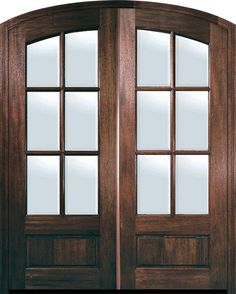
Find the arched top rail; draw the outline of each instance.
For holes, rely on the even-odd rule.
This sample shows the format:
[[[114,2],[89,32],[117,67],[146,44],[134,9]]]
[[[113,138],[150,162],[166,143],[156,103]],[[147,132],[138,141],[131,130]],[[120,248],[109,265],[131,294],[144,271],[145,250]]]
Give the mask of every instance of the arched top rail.
[[[6,21],[0,25],[1,26],[3,25],[9,28],[16,26],[21,23],[41,16],[46,14],[49,16],[58,13],[65,13],[70,11],[81,10],[93,9],[112,8],[119,8],[142,9],[151,9],[155,12],[157,11],[170,12],[192,16],[212,23],[219,24],[223,26],[227,26],[227,24],[231,24],[230,22],[219,17],[202,11],[190,8],[174,5],[169,4],[157,3],[145,1],[93,1],[80,3],[82,2],[54,6],[33,11],[23,14]]]

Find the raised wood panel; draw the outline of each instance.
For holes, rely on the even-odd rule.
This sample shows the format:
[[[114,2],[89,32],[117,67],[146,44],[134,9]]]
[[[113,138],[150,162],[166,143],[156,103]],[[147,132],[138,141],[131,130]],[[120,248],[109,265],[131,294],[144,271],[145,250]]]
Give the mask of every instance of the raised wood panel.
[[[136,27],[141,28],[152,30],[170,31],[169,32],[173,31],[176,33],[190,37],[201,41],[209,44],[209,37],[210,33],[209,24],[207,21],[184,14],[180,14],[173,11],[164,11],[160,10],[158,11],[147,9],[141,9],[143,10],[136,9]]]
[[[95,289],[99,288],[99,273],[98,269],[94,268],[27,268],[25,272],[25,288],[28,289],[89,289]]]
[[[206,289],[210,288],[209,269],[200,269],[196,268],[192,269],[188,267],[181,267],[177,268],[163,268],[159,269],[155,268],[137,268],[135,272],[136,272],[136,288],[143,289],[176,289],[176,285],[178,285],[178,289],[193,289],[193,284],[197,285],[197,289]]]
[[[165,265],[186,266],[208,266],[208,236],[139,236],[137,239],[137,260],[138,266],[161,266]]]
[[[36,238],[28,239],[27,244],[28,253],[27,255],[28,267],[41,266],[63,266],[61,265],[70,266],[96,266],[98,258],[97,253],[97,244],[98,240],[95,238],[83,238],[76,237],[72,238],[47,238],[49,239],[41,238],[40,239]]]
[[[25,221],[25,234],[56,234],[99,234],[99,216],[57,216],[26,216]]]
[[[205,215],[197,216],[192,215],[178,216],[179,215],[171,216],[166,216],[144,215],[136,215],[136,234],[153,234],[160,233],[165,234],[169,233],[180,234],[197,234],[201,235],[208,234],[210,229],[210,220],[209,216]],[[198,224],[196,226],[192,224]]]

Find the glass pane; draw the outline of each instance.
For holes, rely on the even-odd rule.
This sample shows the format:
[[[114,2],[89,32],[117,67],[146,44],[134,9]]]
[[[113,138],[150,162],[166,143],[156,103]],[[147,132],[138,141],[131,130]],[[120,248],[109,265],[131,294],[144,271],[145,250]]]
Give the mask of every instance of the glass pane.
[[[208,155],[180,155],[176,157],[176,214],[208,214]]]
[[[208,92],[176,92],[176,150],[208,150]]]
[[[138,30],[137,33],[137,82],[138,86],[166,86],[170,85],[170,34],[152,31],[142,30]]]
[[[98,86],[98,35],[97,31],[85,31],[83,32],[78,32],[74,33],[66,34],[65,39],[65,78],[66,86],[71,86],[84,87],[88,86],[90,87],[94,87]]]
[[[58,92],[29,92],[27,98],[27,146],[28,150],[59,150],[59,127],[60,105],[60,100]]]
[[[59,86],[59,41],[59,37],[55,37],[44,40],[28,45],[27,46],[27,87],[54,87]]]
[[[136,159],[138,160],[137,165],[138,170],[137,171],[137,210],[138,214],[170,214],[170,155],[141,155]]]
[[[98,93],[94,92],[67,92],[65,98],[65,142],[66,150],[98,150]]]
[[[66,156],[65,159],[65,210],[66,214],[83,215],[91,215],[98,214],[98,156]]]
[[[162,150],[169,149],[170,145],[170,92],[152,92],[147,91],[143,92],[138,92],[137,95],[137,148],[140,150],[155,150],[157,149]]]
[[[176,36],[176,86],[208,86],[208,45],[204,44],[204,43],[187,38]]]
[[[28,156],[27,159],[27,213],[40,215],[41,214],[59,214],[59,192],[60,188],[59,175],[60,173],[59,168],[59,156]]]

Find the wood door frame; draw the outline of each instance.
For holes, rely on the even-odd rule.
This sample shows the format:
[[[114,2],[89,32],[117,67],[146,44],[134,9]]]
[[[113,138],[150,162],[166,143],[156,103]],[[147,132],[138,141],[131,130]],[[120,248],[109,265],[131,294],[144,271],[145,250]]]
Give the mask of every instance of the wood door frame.
[[[22,15],[8,21],[0,25],[0,63],[1,67],[0,72],[0,138],[0,196],[0,219],[1,223],[0,246],[0,276],[2,277],[0,287],[1,293],[8,293],[8,231],[9,207],[8,197],[9,183],[9,170],[8,166],[9,148],[8,100],[9,94],[9,73],[8,69],[9,59],[9,54],[8,50],[9,44],[9,33],[11,30],[29,22],[33,19],[45,15],[52,18],[57,14],[88,9],[119,8],[128,8],[127,14],[134,14],[129,10],[152,10],[154,14],[159,11],[164,12],[171,12],[183,17],[194,18],[220,27],[226,31],[228,36],[228,78],[227,82],[228,100],[228,130],[227,128],[228,136],[228,254],[228,289],[229,293],[236,293],[236,256],[235,252],[236,244],[236,226],[235,222],[236,212],[236,148],[234,148],[236,141],[236,128],[235,124],[236,110],[235,104],[236,94],[236,26],[233,24],[218,17],[199,11],[172,5],[153,3],[138,1],[106,1],[102,2],[93,2],[64,5],[57,6],[39,10]],[[124,60],[123,67],[119,67],[119,81],[121,81],[125,68],[125,63],[128,57]],[[118,43],[120,58],[122,54],[122,48],[123,36],[121,35]],[[120,186],[120,206],[122,199],[121,191],[128,188]],[[123,90],[128,89],[129,85],[129,81],[123,85]],[[122,17],[125,15],[120,15],[118,21],[120,26],[122,26]],[[121,226],[121,231],[127,220],[123,219]],[[131,233],[133,223],[128,227]],[[119,275],[117,275],[117,281],[119,286]],[[128,95],[123,98],[127,101]],[[122,163],[122,159],[120,159],[120,168]],[[121,88],[118,93],[122,94]],[[117,210],[118,216],[120,209]],[[117,258],[119,261],[119,254]],[[132,256],[130,257],[132,263]]]

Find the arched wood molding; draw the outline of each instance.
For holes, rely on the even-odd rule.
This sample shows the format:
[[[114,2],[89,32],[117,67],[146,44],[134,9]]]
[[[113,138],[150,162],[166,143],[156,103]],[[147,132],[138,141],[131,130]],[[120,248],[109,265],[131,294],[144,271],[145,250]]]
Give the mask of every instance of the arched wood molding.
[[[8,293],[8,213],[9,209],[8,204],[8,111],[8,53],[9,32],[18,26],[24,28],[25,24],[29,24],[31,20],[39,19],[38,26],[40,32],[40,22],[45,17],[51,19],[52,24],[56,18],[72,12],[74,16],[77,11],[83,10],[89,13],[95,10],[103,8],[125,8],[136,9],[136,17],[138,17],[138,10],[144,10],[151,11],[155,14],[176,14],[180,15],[184,18],[192,19],[193,21],[197,20],[207,25],[214,24],[223,28],[227,31],[228,37],[228,130],[224,130],[228,133],[228,210],[229,212],[228,219],[228,294],[236,293],[236,256],[235,252],[236,244],[236,226],[234,220],[236,216],[236,154],[236,128],[235,124],[236,110],[235,104],[236,94],[236,26],[232,23],[213,15],[200,11],[188,8],[172,5],[138,1],[93,1],[95,2],[68,4],[42,9],[24,14],[7,21],[0,25],[0,222],[1,226],[0,241],[0,293],[4,294]],[[202,34],[201,40],[207,42],[207,38]],[[44,30],[41,35],[45,35]],[[48,33],[50,36],[50,27]],[[192,34],[193,39],[195,34]]]

